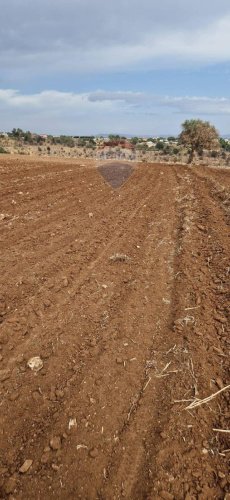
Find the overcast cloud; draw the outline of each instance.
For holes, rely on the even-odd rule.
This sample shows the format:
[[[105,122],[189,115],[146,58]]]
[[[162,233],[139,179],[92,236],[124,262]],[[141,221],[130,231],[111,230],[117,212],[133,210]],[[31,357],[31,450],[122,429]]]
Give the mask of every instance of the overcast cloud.
[[[169,64],[189,64],[225,61],[230,59],[230,5],[228,0],[194,0],[190,2],[183,0],[163,0],[159,2],[151,0],[117,0],[113,3],[105,0],[44,0],[37,1],[24,0],[6,0],[1,7],[0,46],[0,56],[1,70],[14,72],[31,69],[38,74],[51,71],[92,72],[124,68],[128,69],[140,64],[150,67],[157,67]]]
[[[178,80],[185,67],[204,70],[210,65],[230,62],[230,0],[192,0],[162,0],[158,2],[151,0],[117,0],[113,3],[105,0],[6,0],[1,6],[0,45],[0,114],[0,128],[5,129],[14,124],[27,124],[32,128],[45,126],[58,127],[53,118],[63,116],[63,128],[69,122],[69,132],[72,131],[71,119],[84,116],[84,126],[98,124],[98,117],[102,119],[102,125],[113,130],[119,126],[119,120],[123,120],[124,127],[132,127],[132,122],[129,118],[130,114],[139,112],[143,124],[145,115],[158,114],[158,123],[162,112],[162,126],[165,126],[165,117],[168,113],[170,127],[178,128],[180,118],[177,114],[195,114],[203,117],[211,115],[221,117],[230,113],[229,95],[220,95],[217,87],[213,96],[200,95],[197,88],[188,97],[177,95],[159,95],[159,89],[154,88],[154,81],[150,92],[143,91],[140,81],[137,87],[132,79],[132,72],[139,72],[140,76],[145,71],[178,69]],[[75,82],[70,93],[71,81],[76,82],[77,78],[91,75],[92,81],[102,73],[107,90],[95,88],[93,92],[77,92]],[[115,92],[111,82],[111,75],[117,75],[119,71],[125,72],[130,80],[129,91],[121,89]],[[60,83],[64,75],[69,75],[68,92]],[[47,90],[47,81],[52,82],[53,91]],[[43,91],[38,91],[36,87],[36,79]],[[26,93],[22,91],[22,87],[30,88]],[[107,75],[110,75],[110,84],[107,84]]]

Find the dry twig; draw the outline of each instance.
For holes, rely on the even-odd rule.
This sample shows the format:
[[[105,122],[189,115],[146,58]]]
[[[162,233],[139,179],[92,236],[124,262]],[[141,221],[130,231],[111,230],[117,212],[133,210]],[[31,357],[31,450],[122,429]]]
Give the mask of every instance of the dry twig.
[[[226,429],[217,429],[213,428],[214,433],[215,432],[226,433],[230,433],[230,430]]]
[[[210,402],[211,401],[220,394],[225,391],[230,389],[230,385],[228,385],[210,396],[202,400],[199,400],[195,399],[189,406],[184,409],[189,410],[190,410],[198,407],[202,405]]]
[[[149,378],[145,385],[143,389],[143,393],[145,391],[151,380],[151,377],[149,377]]]

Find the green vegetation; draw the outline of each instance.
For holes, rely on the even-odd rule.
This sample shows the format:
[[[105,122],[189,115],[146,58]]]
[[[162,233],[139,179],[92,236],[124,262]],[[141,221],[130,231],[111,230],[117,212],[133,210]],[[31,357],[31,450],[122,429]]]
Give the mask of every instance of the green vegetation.
[[[186,120],[182,125],[182,131],[179,137],[179,143],[185,145],[189,150],[189,157],[188,161],[190,164],[193,160],[195,152],[199,154],[199,156],[203,156],[203,150],[205,149],[209,150],[213,149],[218,150],[220,146],[219,143],[219,135],[217,131],[213,125],[206,121],[191,119],[193,120]]]
[[[52,144],[60,144],[64,146],[69,147],[71,148],[75,146],[75,142],[72,136],[70,136],[62,135],[58,137],[48,136],[48,138]]]
[[[220,146],[222,150],[227,151],[229,152],[230,150],[230,143],[224,139],[222,138],[220,138],[219,143],[220,141]]]
[[[108,137],[110,141],[118,141],[118,143],[121,139],[122,138],[118,135],[111,134],[110,133]]]
[[[163,151],[165,147],[164,142],[161,140],[159,140],[157,141],[155,146],[156,150],[161,151]]]
[[[134,137],[130,139],[130,143],[135,146],[139,141],[139,138],[138,137]]]
[[[184,154],[188,154],[188,163],[192,162],[195,154],[199,155],[202,158],[204,150],[207,157],[211,159],[219,158],[227,162],[230,158],[230,139],[224,138],[220,138],[215,127],[208,122],[197,119],[187,120],[182,124],[182,131],[179,137],[171,135],[167,137],[137,137],[127,138],[118,134],[111,134],[107,136],[74,136],[64,135],[56,136],[44,134],[39,134],[28,131],[24,131],[20,128],[15,128],[10,132],[0,134],[1,143],[0,153],[8,153],[4,147],[9,147],[8,138],[13,139],[17,147],[24,151],[26,146],[36,146],[36,150],[40,153],[45,152],[50,155],[58,154],[60,148],[60,154],[76,155],[81,156],[88,155],[92,158],[95,149],[100,155],[100,150],[107,146],[113,148],[105,153],[111,156],[115,154],[122,156],[126,154],[123,150],[130,143],[130,148],[138,153],[141,158],[149,153],[152,158],[160,156],[166,161],[175,159],[183,161]],[[81,148],[81,150],[74,149],[72,153],[64,148]],[[57,150],[56,145],[60,146]]]
[[[0,147],[0,154],[8,154],[8,150],[7,152],[1,145]]]

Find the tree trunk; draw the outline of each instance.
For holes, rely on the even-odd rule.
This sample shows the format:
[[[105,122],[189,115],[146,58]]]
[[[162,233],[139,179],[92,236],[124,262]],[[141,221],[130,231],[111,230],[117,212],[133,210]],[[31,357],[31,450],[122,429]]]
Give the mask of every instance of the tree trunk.
[[[195,150],[192,148],[189,154],[188,163],[189,164],[191,164],[194,158],[194,156]]]

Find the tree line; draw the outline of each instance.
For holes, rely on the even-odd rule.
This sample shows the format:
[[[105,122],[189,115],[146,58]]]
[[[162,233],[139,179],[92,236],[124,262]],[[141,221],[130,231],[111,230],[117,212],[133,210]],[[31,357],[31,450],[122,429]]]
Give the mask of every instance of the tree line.
[[[188,162],[190,163],[194,160],[194,155],[197,154],[202,157],[204,150],[210,150],[213,157],[217,156],[219,151],[230,152],[230,142],[227,141],[219,136],[217,129],[210,122],[197,119],[191,119],[185,121],[182,125],[182,130],[177,140],[178,145],[184,146],[188,152]],[[78,146],[91,146],[96,147],[93,136],[86,137],[76,136],[75,137],[63,135],[56,137],[48,134],[45,139],[43,135],[33,134],[29,131],[24,132],[21,128],[14,128],[8,135],[13,138],[24,141],[24,143],[36,145],[40,145],[46,141],[53,145],[60,144],[64,146],[73,147],[75,146],[75,141],[77,138]],[[149,139],[155,141],[152,148],[163,152],[167,154],[177,154],[179,150],[177,146],[171,147],[163,142],[163,138],[156,139]],[[140,138],[136,137],[130,138],[130,143],[138,149],[144,147],[140,142]],[[119,141],[127,138],[110,134],[108,139],[115,141]],[[176,140],[176,138],[172,136],[168,138],[168,142],[172,142]]]

